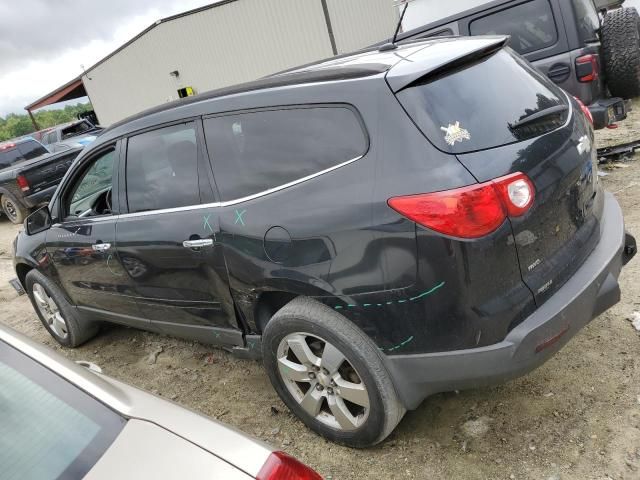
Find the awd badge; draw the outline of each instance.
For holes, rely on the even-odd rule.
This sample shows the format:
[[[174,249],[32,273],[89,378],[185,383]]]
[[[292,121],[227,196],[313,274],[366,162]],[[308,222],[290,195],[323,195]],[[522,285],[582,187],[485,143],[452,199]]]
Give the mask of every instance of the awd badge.
[[[460,126],[460,122],[456,121],[453,125],[451,124],[447,127],[441,127],[441,130],[446,133],[445,140],[449,145],[454,146],[456,142],[461,142],[464,140],[470,140],[471,138],[470,133],[465,129]]]

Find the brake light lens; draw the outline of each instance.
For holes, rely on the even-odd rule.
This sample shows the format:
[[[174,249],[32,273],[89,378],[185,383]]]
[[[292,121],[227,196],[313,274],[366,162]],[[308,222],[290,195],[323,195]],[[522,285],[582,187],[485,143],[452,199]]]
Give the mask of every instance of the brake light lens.
[[[592,126],[594,125],[594,121],[593,116],[591,112],[588,108],[579,98],[575,97],[574,98],[579,105],[583,113],[587,118]]]
[[[257,476],[257,480],[322,480],[322,477],[310,468],[283,452],[273,452],[269,457]]]
[[[402,215],[419,224],[432,230],[454,237],[470,239],[483,237],[497,230],[508,217],[518,217],[524,215],[531,207],[535,198],[535,187],[526,175],[518,172],[483,183],[446,191],[392,198],[388,200],[388,205]]]
[[[10,149],[15,147],[15,144],[13,143],[7,143],[0,145],[0,150],[5,150]]]
[[[16,179],[18,185],[23,192],[29,191],[30,187],[28,181],[24,175],[18,175]]]
[[[597,80],[599,76],[599,67],[598,56],[591,54],[576,58],[576,70],[579,82],[587,83],[592,82]]]

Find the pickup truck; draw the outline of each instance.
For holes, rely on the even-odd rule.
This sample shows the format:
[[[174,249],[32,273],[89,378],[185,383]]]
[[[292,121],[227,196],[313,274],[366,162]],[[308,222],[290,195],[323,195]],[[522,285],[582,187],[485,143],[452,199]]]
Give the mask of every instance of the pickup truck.
[[[47,148],[32,138],[27,137],[16,141],[0,144],[0,200],[2,211],[12,223],[18,224],[23,222],[31,209],[49,201],[62,178],[82,148],[72,148],[56,153],[50,153]]]
[[[88,118],[75,121],[56,126],[48,130],[42,134],[41,141],[50,151],[55,152],[63,151],[72,148],[81,148],[94,141],[103,128],[95,126]]]

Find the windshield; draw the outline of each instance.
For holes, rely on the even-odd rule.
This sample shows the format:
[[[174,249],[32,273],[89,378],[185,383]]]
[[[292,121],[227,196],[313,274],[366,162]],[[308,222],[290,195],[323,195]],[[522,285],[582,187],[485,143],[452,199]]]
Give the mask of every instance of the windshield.
[[[64,480],[82,478],[94,465],[121,431],[125,420],[88,395],[23,354],[0,341],[0,477],[10,479]]]
[[[525,61],[508,49],[504,49],[475,63],[434,78],[428,78],[398,93],[397,97],[416,124],[437,148],[450,153],[465,153],[500,146],[538,136],[561,127],[566,122],[570,108],[559,108],[568,105],[567,97],[548,80],[530,67]]]

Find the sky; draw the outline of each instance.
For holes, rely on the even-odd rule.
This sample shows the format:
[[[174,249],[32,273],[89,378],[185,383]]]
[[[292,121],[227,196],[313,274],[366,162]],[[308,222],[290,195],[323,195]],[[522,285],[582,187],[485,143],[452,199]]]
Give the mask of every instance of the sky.
[[[215,2],[214,0],[0,0],[0,117],[10,113],[24,113],[24,107],[74,78],[82,72],[81,64],[88,68],[145,29],[158,19]],[[640,7],[640,0],[627,0],[626,5]]]
[[[88,68],[161,18],[212,3],[215,0],[22,0],[16,1],[0,0],[0,117],[10,113],[25,113],[24,107],[81,74],[83,65]]]

